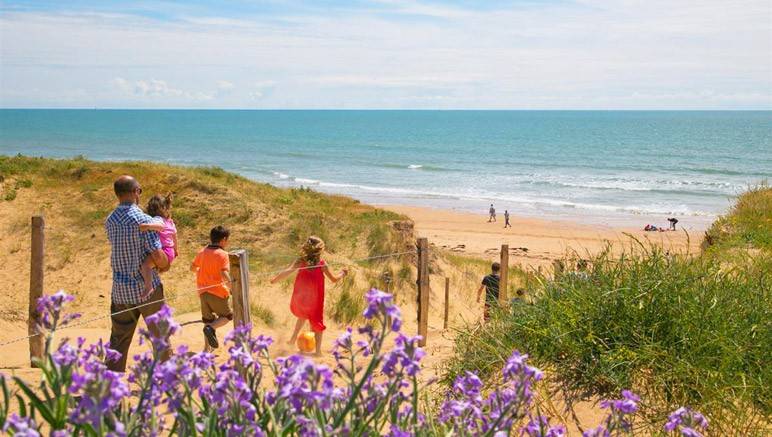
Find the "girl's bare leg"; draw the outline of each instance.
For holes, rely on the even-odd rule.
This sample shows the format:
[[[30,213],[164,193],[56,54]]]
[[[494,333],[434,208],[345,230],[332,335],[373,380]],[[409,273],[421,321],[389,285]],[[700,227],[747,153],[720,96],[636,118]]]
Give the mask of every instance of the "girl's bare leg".
[[[319,357],[320,356],[322,355],[321,352],[323,333],[323,330],[319,332],[315,332],[316,349],[315,356]]]
[[[140,272],[143,279],[144,285],[144,289],[141,298],[146,298],[151,295],[153,291],[152,278],[152,270],[155,266],[150,256],[147,256],[141,265]]]
[[[306,320],[307,319],[298,318],[292,335],[289,340],[287,344],[291,345],[294,344]]]

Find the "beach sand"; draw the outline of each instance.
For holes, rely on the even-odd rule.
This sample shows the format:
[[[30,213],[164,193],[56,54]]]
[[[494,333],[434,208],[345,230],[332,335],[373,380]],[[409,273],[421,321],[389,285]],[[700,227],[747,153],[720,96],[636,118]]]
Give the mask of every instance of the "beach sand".
[[[642,230],[645,223],[642,217],[640,228],[630,228],[583,224],[578,222],[540,219],[510,216],[511,228],[505,229],[503,214],[498,214],[497,222],[489,223],[487,215],[411,206],[378,205],[383,208],[406,215],[414,221],[417,235],[428,239],[436,247],[465,255],[490,259],[499,259],[501,244],[508,244],[510,249],[510,262],[535,268],[550,265],[552,260],[560,258],[573,251],[579,257],[586,257],[602,250],[610,243],[615,254],[636,244],[633,239],[658,245],[673,253],[698,253],[704,230],[704,225],[686,226],[679,222],[677,231],[657,232],[646,232]]]

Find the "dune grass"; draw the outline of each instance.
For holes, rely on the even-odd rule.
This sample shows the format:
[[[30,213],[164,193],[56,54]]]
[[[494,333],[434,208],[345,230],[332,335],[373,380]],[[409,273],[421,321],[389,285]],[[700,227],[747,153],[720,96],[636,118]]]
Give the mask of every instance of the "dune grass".
[[[704,256],[669,255],[658,248],[645,246],[617,257],[608,251],[591,258],[587,273],[566,272],[553,277],[538,274],[530,281],[535,298],[533,303],[513,306],[494,316],[493,321],[484,327],[470,326],[460,330],[456,339],[456,356],[448,363],[447,382],[465,370],[475,369],[490,375],[499,368],[513,349],[525,350],[557,377],[557,385],[569,399],[615,396],[622,388],[633,387],[647,399],[640,414],[642,423],[659,423],[675,405],[692,405],[712,417],[711,435],[761,435],[768,429],[772,403],[772,260],[768,243],[772,213],[772,190],[764,186],[740,197],[734,209],[707,232],[715,238]]]
[[[350,293],[340,295],[338,289],[330,288],[328,307],[334,320],[349,324],[360,316],[364,307],[361,292],[368,277],[376,277],[389,265],[400,266],[403,260],[397,258],[362,262],[356,260],[415,247],[410,226],[395,226],[409,223],[404,216],[369,206],[347,197],[327,195],[308,189],[283,189],[250,180],[216,167],[181,167],[148,162],[94,162],[81,157],[70,159],[53,159],[18,156],[0,156],[0,204],[7,208],[17,205],[34,214],[40,212],[46,216],[47,269],[70,281],[56,286],[75,290],[78,296],[83,260],[93,259],[104,260],[109,256],[109,245],[104,236],[103,223],[116,204],[112,183],[120,174],[134,175],[143,187],[142,207],[153,194],[174,193],[172,214],[179,232],[180,257],[176,262],[180,266],[166,276],[170,294],[179,312],[198,311],[198,300],[182,291],[192,287],[192,278],[186,267],[201,248],[208,243],[209,230],[216,225],[223,225],[231,229],[230,249],[244,248],[249,252],[250,279],[255,290],[268,286],[268,280],[279,270],[286,267],[298,257],[300,245],[311,235],[321,236],[326,242],[325,260],[339,268],[346,264],[361,280],[357,285],[347,279],[342,285]],[[251,307],[253,317],[270,327],[278,319],[266,301]],[[29,230],[29,218],[27,214],[18,225],[9,222],[4,231],[18,234],[26,241]],[[26,316],[26,308],[17,304],[6,318],[23,320]],[[409,281],[399,281],[403,293],[415,293]],[[285,281],[278,285],[289,295],[292,281]],[[350,291],[355,284],[358,288],[358,295]],[[406,265],[408,276],[412,267]],[[85,294],[93,289],[83,289]]]
[[[253,318],[260,321],[269,327],[273,327],[276,321],[276,317],[273,311],[267,306],[255,301],[250,301],[250,313]]]
[[[131,174],[139,180],[143,189],[143,204],[154,194],[174,193],[173,216],[182,237],[181,246],[192,245],[190,253],[207,242],[209,229],[218,223],[232,228],[233,233],[231,246],[249,249],[251,266],[265,270],[273,270],[286,266],[296,257],[299,245],[311,234],[325,239],[330,254],[362,259],[405,245],[405,237],[391,226],[392,222],[407,219],[397,214],[374,208],[347,197],[326,195],[307,189],[282,189],[250,180],[215,167],[180,167],[147,162],[93,162],[80,157],[62,160],[19,156],[0,156],[0,201],[14,202],[19,192],[27,190],[42,198],[41,210],[50,209],[53,202],[62,205],[61,211],[71,223],[73,231],[92,232],[99,229],[116,202],[111,188],[113,180],[121,174]]]
[[[730,213],[718,219],[706,232],[703,247],[708,252],[723,254],[732,249],[746,249],[750,248],[767,251],[772,251],[772,190],[766,181],[752,188],[738,198]]]

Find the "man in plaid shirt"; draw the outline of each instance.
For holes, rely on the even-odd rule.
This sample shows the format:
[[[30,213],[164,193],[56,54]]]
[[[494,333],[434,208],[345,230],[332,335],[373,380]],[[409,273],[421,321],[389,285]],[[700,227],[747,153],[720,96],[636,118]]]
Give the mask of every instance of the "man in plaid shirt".
[[[144,213],[138,206],[142,190],[138,182],[132,176],[121,176],[114,183],[114,191],[120,203],[108,217],[105,224],[107,235],[111,245],[111,265],[113,272],[113,281],[111,297],[111,318],[112,326],[110,340],[111,347],[121,353],[121,359],[106,363],[110,370],[121,372],[125,371],[128,352],[139,317],[147,317],[159,311],[162,306],[164,297],[162,283],[154,270],[152,282],[154,289],[150,296],[143,298],[144,284],[140,271],[141,264],[147,256],[151,256],[156,264],[163,272],[169,268],[168,259],[162,250],[159,235],[155,232],[140,232],[138,225],[155,222],[153,218]],[[163,355],[168,355],[168,351],[164,351]]]

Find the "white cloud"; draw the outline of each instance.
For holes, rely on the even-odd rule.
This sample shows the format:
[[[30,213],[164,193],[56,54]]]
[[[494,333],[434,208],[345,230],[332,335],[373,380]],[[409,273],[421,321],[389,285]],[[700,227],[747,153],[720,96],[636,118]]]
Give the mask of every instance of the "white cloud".
[[[34,96],[49,96],[45,106],[66,105],[203,107],[372,107],[395,108],[772,108],[772,5],[767,0],[730,2],[706,0],[700,2],[581,0],[575,3],[524,3],[489,11],[397,0],[382,0],[370,9],[331,14],[225,17],[184,17],[175,21],[160,21],[129,15],[6,13],[0,16],[0,106],[38,105],[42,97],[24,100],[25,90],[38,89]],[[85,90],[89,99],[64,98],[71,89]]]
[[[224,80],[221,80],[217,81],[217,88],[220,90],[224,91],[228,90],[232,90],[235,86],[232,82]]]
[[[214,93],[207,93],[200,91],[186,91],[169,85],[166,80],[152,79],[143,79],[132,82],[120,77],[116,77],[110,83],[118,90],[125,94],[141,98],[164,99],[164,98],[193,100],[202,101],[212,100],[214,97]],[[218,88],[222,89],[222,84],[218,84]]]

